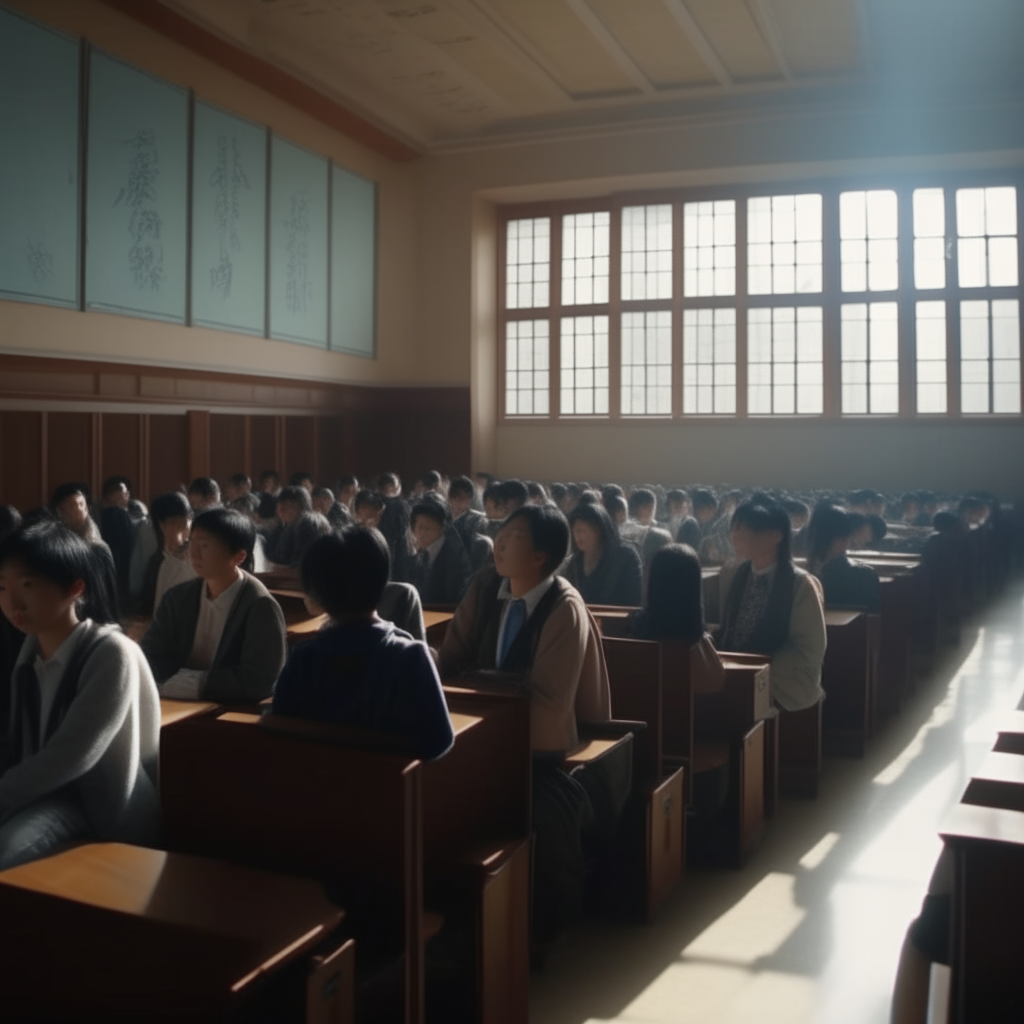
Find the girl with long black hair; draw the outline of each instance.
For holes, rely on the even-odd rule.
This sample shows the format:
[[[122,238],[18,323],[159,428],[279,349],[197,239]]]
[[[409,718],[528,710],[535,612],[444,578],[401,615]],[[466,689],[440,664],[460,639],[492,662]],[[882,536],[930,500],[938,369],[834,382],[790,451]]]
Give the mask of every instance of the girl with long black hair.
[[[631,606],[638,606],[642,603],[643,587],[643,571],[640,557],[634,548],[621,543],[616,526],[603,506],[596,504],[578,504],[568,516],[575,550],[563,569],[561,574],[580,592],[587,604]]]

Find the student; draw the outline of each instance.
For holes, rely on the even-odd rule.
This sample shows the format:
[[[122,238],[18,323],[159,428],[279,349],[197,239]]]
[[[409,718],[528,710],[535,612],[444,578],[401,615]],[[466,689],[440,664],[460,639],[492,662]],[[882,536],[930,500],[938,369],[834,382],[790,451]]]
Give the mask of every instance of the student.
[[[273,713],[406,736],[419,756],[432,761],[450,750],[454,735],[438,673],[427,646],[378,616],[377,610],[387,584],[390,568],[390,555],[386,541],[378,531],[352,525],[316,541],[307,552],[300,568],[307,607],[312,614],[328,613],[331,624],[292,652],[274,687]]]
[[[640,556],[633,547],[621,543],[617,531],[608,514],[602,506],[581,504],[574,509],[569,518],[575,551],[562,570],[562,574],[579,592],[587,604],[639,606],[642,602],[643,586],[643,572]]]
[[[649,571],[651,561],[658,550],[673,542],[672,534],[658,526],[656,521],[657,503],[655,494],[648,488],[638,488],[631,493],[628,501],[629,519],[624,528],[620,526],[620,535],[624,542],[632,544],[640,554],[645,573]]]
[[[338,480],[334,489],[335,490],[336,500],[350,511],[353,511],[353,502],[357,493],[360,491],[359,483],[356,477],[349,475]]]
[[[605,501],[604,506],[620,534],[621,539],[623,536],[623,528],[628,528],[629,524],[628,521],[629,517],[628,504],[625,498],[620,495],[612,495]]]
[[[325,517],[314,511],[309,491],[298,485],[291,485],[281,490],[277,503],[277,513],[278,525],[265,538],[266,557],[277,566],[298,567],[305,552],[315,539],[331,531],[331,525]]]
[[[314,488],[311,496],[313,509],[324,516],[335,530],[350,523],[352,518],[348,509],[336,500],[334,493],[329,488],[323,487]]]
[[[96,523],[91,516],[89,505],[89,489],[83,484],[71,482],[58,486],[54,492],[51,501],[52,509],[61,522],[77,535],[90,544],[101,546],[110,554],[110,548],[103,539]]]
[[[282,610],[265,586],[243,569],[250,564],[256,535],[254,524],[234,510],[216,507],[195,517],[189,543],[189,555],[198,578],[174,587],[166,593],[141,644],[163,696],[177,699],[228,702],[256,702],[269,696],[285,659],[286,633]]]
[[[315,485],[313,476],[308,471],[295,471],[290,478],[290,486],[304,488],[310,495],[314,489]]]
[[[158,608],[165,593],[173,587],[197,578],[189,554],[189,539],[193,516],[192,509],[187,499],[179,492],[167,492],[154,499],[151,512],[151,528],[156,537],[157,548],[147,568],[139,606],[139,614],[150,618]]]
[[[187,490],[187,497],[195,513],[221,505],[221,492],[218,483],[210,477],[199,477],[192,481]]]
[[[739,505],[732,518],[731,540],[737,562],[722,569],[720,581],[721,624],[716,641],[717,649],[771,655],[771,698],[784,710],[795,711],[814,705],[821,697],[821,669],[825,651],[826,635],[820,585],[810,575],[793,565],[790,549],[790,520],[784,509],[766,494],[754,494]]]
[[[423,604],[457,604],[465,594],[473,570],[468,553],[459,536],[452,526],[451,511],[446,502],[433,491],[423,495],[411,508],[411,528],[417,549],[396,562],[396,580],[414,585]]]
[[[608,512],[608,502],[613,498],[619,497],[625,499],[625,493],[622,487],[616,484],[608,484],[601,487],[599,492],[601,497],[601,503]]]
[[[654,640],[679,640],[692,645],[690,660],[691,688],[695,694],[720,691],[725,681],[725,669],[706,629],[704,620],[702,571],[696,552],[684,545],[670,544],[657,551],[652,559],[643,609],[631,616],[631,634],[635,639]]]
[[[378,485],[379,491],[384,500],[384,508],[377,526],[387,539],[392,555],[392,560],[396,561],[408,554],[411,549],[409,542],[409,521],[410,505],[403,499],[401,482],[396,473],[385,473],[379,478]]]
[[[362,525],[372,528],[378,528],[385,508],[385,500],[378,492],[364,488],[359,491],[354,500],[353,509],[357,521]]]
[[[692,518],[692,504],[688,492],[679,488],[672,488],[666,494],[666,503],[668,515],[667,528],[673,537],[677,537],[680,528],[687,519]]]
[[[549,488],[549,494],[552,501],[566,516],[571,509],[566,509],[565,506],[569,492],[565,484],[561,483],[552,483]]]
[[[447,491],[447,487],[441,473],[435,470],[431,470],[426,472],[419,482],[418,486],[419,492],[416,497],[429,493],[435,493],[444,497]]]
[[[92,841],[153,845],[159,841],[160,821],[157,774],[160,709],[152,675],[139,647],[120,632],[101,586],[96,588],[97,552],[66,527],[55,522],[41,522],[13,533],[0,546],[0,609],[11,626],[27,635],[14,668],[10,724],[0,766],[0,870],[47,856],[71,844]]]
[[[458,476],[451,481],[448,487],[447,500],[452,513],[453,525],[468,548],[470,537],[486,533],[487,523],[487,516],[472,507],[476,491],[471,480],[465,476]]]
[[[503,524],[495,543],[495,566],[476,575],[450,624],[438,657],[442,679],[491,670],[515,675],[510,685],[519,685],[529,694],[533,751],[532,812],[534,833],[532,934],[535,944],[554,938],[580,906],[585,875],[581,829],[590,805],[581,784],[559,769],[563,755],[578,746],[578,723],[601,723],[611,718],[610,695],[599,630],[578,592],[563,578],[555,575],[568,549],[569,530],[564,516],[557,509],[528,505],[513,512]]]
[[[251,479],[245,473],[235,473],[230,478],[224,490],[225,501],[228,506],[251,518],[255,515],[258,509],[260,500],[259,496],[253,492]]]
[[[9,505],[0,505],[0,542],[19,528],[22,522],[22,518],[16,507]]]
[[[101,491],[101,506],[99,524],[100,535],[110,551],[114,561],[119,592],[123,603],[127,603],[130,590],[130,565],[135,542],[135,525],[127,511],[127,507],[131,494],[124,477],[115,476],[104,480]]]
[[[850,560],[847,553],[854,525],[851,515],[828,502],[820,502],[815,508],[807,528],[807,570],[819,579],[824,590],[825,605],[831,607],[862,608],[875,614],[880,610],[881,596],[879,579],[876,571],[868,565]]]
[[[276,498],[280,491],[281,487],[279,473],[275,470],[265,470],[260,473],[259,482],[259,488],[262,493],[268,494]]]

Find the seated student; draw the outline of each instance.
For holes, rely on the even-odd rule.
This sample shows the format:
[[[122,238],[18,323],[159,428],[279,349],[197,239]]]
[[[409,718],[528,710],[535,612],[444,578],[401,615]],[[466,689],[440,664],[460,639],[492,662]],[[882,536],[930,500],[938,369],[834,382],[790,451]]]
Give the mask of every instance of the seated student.
[[[622,538],[623,527],[627,527],[629,518],[628,504],[625,498],[620,495],[610,495],[603,503],[605,508],[620,534],[620,538]]]
[[[373,528],[379,528],[379,524],[385,508],[385,500],[378,492],[365,488],[360,490],[354,499],[353,508],[356,520],[362,525]]]
[[[193,516],[192,509],[184,495],[179,492],[167,492],[154,499],[151,512],[151,528],[156,536],[158,546],[147,569],[139,606],[139,614],[150,618],[159,606],[165,593],[173,587],[197,578],[189,554],[189,539]]]
[[[352,519],[348,509],[336,500],[334,493],[328,487],[319,487],[312,490],[312,504],[315,511],[323,515],[335,529],[351,523]]]
[[[620,536],[624,542],[632,544],[641,556],[646,574],[656,552],[665,546],[672,543],[672,535],[658,526],[656,521],[657,503],[655,494],[648,488],[638,488],[631,493],[628,501],[629,519],[624,527],[620,527]]]
[[[260,473],[259,482],[259,489],[261,493],[268,494],[276,498],[280,491],[281,487],[279,474],[274,470],[265,470]]]
[[[526,484],[529,503],[543,506],[553,504],[544,487],[539,483],[535,481],[527,481]]]
[[[690,661],[691,688],[695,694],[719,691],[725,682],[725,669],[705,627],[701,565],[694,550],[684,545],[670,544],[658,550],[652,558],[644,607],[631,615],[631,636],[637,639],[652,640],[681,640],[692,645]]]
[[[551,484],[548,490],[552,501],[565,515],[570,509],[563,507],[566,503],[569,492],[565,484],[557,482]]]
[[[608,512],[608,502],[613,498],[617,497],[626,498],[625,492],[621,486],[617,484],[606,484],[599,489],[602,504]]]
[[[331,526],[325,517],[314,511],[310,492],[298,485],[291,485],[282,489],[277,500],[277,514],[278,524],[265,538],[266,555],[270,562],[279,566],[298,567],[305,552],[315,539],[331,531]]]
[[[725,492],[719,503],[717,517],[705,530],[701,544],[698,550],[703,565],[711,566],[724,564],[730,560],[734,554],[731,543],[731,523],[733,513],[743,499],[743,492],[736,490]]]
[[[235,473],[230,478],[224,490],[225,504],[250,517],[255,515],[258,509],[260,500],[259,496],[253,492],[251,479],[245,473]]]
[[[87,543],[104,547],[111,556],[109,547],[101,536],[98,526],[92,517],[89,505],[89,489],[85,484],[70,482],[58,486],[52,495],[51,504],[53,511],[63,524]]]
[[[796,711],[813,705],[822,697],[821,672],[826,643],[823,603],[818,580],[793,565],[790,549],[790,520],[782,507],[766,494],[754,494],[739,505],[734,513],[731,539],[737,561],[722,568],[720,580],[721,610],[716,646],[718,650],[771,655],[771,697],[783,710]]]
[[[163,697],[224,702],[256,702],[268,697],[285,659],[286,629],[280,606],[261,582],[244,570],[251,562],[256,533],[254,525],[237,511],[218,507],[195,516],[189,543],[189,555],[198,578],[167,590],[141,643]]]
[[[311,640],[293,649],[274,689],[273,713],[396,734],[410,738],[418,755],[429,760],[442,756],[452,746],[454,735],[438,673],[427,646],[378,616],[378,607],[388,581],[391,557],[385,540],[378,531],[352,525],[316,541],[307,552],[300,567],[307,607],[312,614],[328,613],[331,622]]]
[[[398,581],[411,583],[417,590],[424,604],[457,604],[465,594],[473,569],[466,549],[452,525],[450,508],[440,496],[432,492],[423,495],[411,508],[411,528],[416,546],[416,550],[396,561],[395,576]]]
[[[493,541],[487,533],[487,516],[471,507],[475,496],[475,490],[469,477],[461,476],[451,481],[448,488],[448,504],[452,511],[453,525],[467,551],[473,571],[477,571],[484,565],[491,563],[493,556]]]
[[[0,870],[47,856],[71,844],[94,841],[153,845],[159,841],[160,821],[157,773],[160,709],[152,674],[138,646],[121,632],[101,586],[96,588],[97,552],[63,525],[44,521],[12,533],[0,546],[0,608],[10,625],[27,635],[13,671],[10,724],[0,764]]]
[[[681,488],[673,488],[668,490],[665,497],[668,516],[666,527],[673,537],[677,537],[680,528],[687,519],[692,518],[692,505],[689,493]]]
[[[605,509],[599,505],[579,504],[569,516],[575,551],[560,572],[579,592],[587,604],[639,606],[642,602],[643,586],[643,572],[640,556],[634,548],[621,542],[616,529]]]
[[[828,502],[820,502],[815,508],[807,528],[807,569],[823,584],[825,604],[831,607],[862,608],[873,613],[880,611],[881,595],[878,574],[871,566],[849,560],[847,553],[854,525],[851,515]]]
[[[218,483],[210,477],[198,477],[190,483],[187,490],[187,498],[193,509],[197,513],[206,509],[216,507],[221,504],[221,492]]]
[[[435,470],[430,470],[426,472],[418,483],[418,492],[417,497],[423,494],[432,493],[436,493],[445,498],[447,491],[447,484],[441,473]]]
[[[129,579],[131,558],[135,542],[135,525],[127,511],[127,506],[131,498],[130,490],[124,477],[114,476],[105,480],[102,486],[99,525],[100,534],[110,551],[114,561],[119,591],[122,600],[125,604],[129,596]]]
[[[384,498],[384,507],[377,526],[387,539],[394,561],[408,554],[411,549],[409,541],[409,521],[410,505],[402,496],[402,486],[399,476],[393,473],[385,473],[378,480],[379,493]]]
[[[713,528],[718,515],[718,501],[713,492],[703,488],[692,490],[691,495],[693,511],[693,524],[688,520],[681,525],[676,537],[677,542],[686,543],[699,552],[703,541]]]
[[[315,485],[313,476],[308,471],[296,471],[291,475],[290,482],[290,486],[304,488],[310,495],[314,489]]]
[[[486,519],[486,532],[493,538],[499,529],[504,518],[503,511],[500,486],[498,482],[493,481],[482,491],[482,500],[483,508]]]
[[[355,476],[350,475],[341,478],[337,481],[334,489],[336,500],[350,511],[353,511],[353,502],[356,495],[359,491],[359,482]]]

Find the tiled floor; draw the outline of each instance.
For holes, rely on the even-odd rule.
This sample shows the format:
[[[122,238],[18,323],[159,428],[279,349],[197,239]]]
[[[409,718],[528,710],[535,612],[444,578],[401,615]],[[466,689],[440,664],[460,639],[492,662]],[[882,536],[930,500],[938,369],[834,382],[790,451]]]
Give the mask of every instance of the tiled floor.
[[[936,832],[946,811],[958,798],[971,771],[991,747],[998,713],[1016,706],[1024,689],[1024,588],[1017,586],[964,631],[960,647],[948,653],[901,715],[874,740],[864,760],[827,759],[820,795],[815,802],[784,801],[757,854],[741,872],[691,872],[653,926],[628,928],[588,922],[570,935],[531,984],[531,1018],[534,1024],[577,1024],[600,1021],[657,1024],[886,1024],[895,965],[907,925],[916,914],[940,847]]]

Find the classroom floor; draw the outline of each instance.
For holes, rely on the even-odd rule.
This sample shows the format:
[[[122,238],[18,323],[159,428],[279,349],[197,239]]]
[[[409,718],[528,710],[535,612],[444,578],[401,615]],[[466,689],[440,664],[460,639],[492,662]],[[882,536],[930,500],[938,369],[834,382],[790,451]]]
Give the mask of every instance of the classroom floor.
[[[1024,586],[1017,584],[965,629],[959,647],[947,651],[900,715],[871,743],[865,760],[827,758],[817,801],[785,801],[768,825],[762,846],[742,871],[690,871],[653,926],[622,927],[586,921],[554,951],[545,969],[531,978],[532,1024],[583,1024],[588,1021],[652,1024],[887,1024],[894,972],[908,923],[915,917],[941,845],[936,833],[947,810],[958,800],[968,777],[992,746],[998,714],[1017,706],[1024,688]]]

